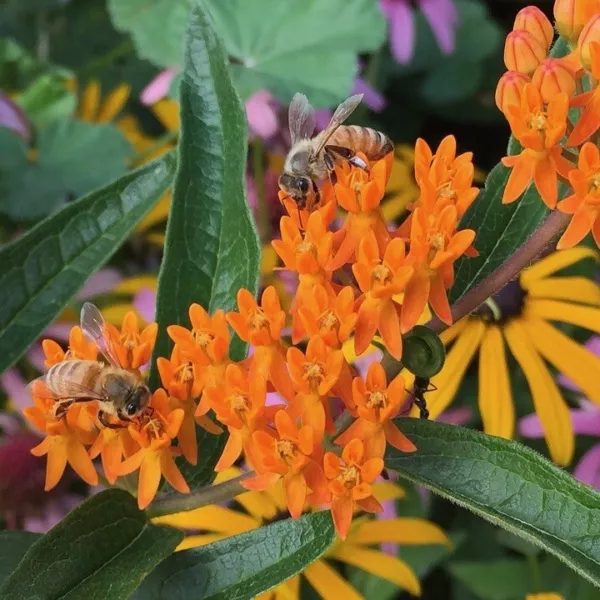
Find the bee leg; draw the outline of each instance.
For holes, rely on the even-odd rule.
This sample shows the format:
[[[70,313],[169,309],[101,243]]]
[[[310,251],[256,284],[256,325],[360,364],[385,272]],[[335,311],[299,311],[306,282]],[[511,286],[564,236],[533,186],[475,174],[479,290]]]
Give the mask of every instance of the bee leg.
[[[333,153],[348,161],[353,165],[366,171],[368,171],[368,165],[360,158],[350,149],[342,146],[337,146],[329,145],[324,148],[328,153]]]
[[[56,418],[61,419],[61,418],[65,418],[69,407],[73,404],[73,401],[69,401],[67,402],[63,402],[59,404],[56,408],[55,413]]]
[[[120,429],[126,427],[126,425],[114,424],[111,423],[107,420],[105,412],[101,410],[98,413],[98,419],[103,426],[110,429]]]

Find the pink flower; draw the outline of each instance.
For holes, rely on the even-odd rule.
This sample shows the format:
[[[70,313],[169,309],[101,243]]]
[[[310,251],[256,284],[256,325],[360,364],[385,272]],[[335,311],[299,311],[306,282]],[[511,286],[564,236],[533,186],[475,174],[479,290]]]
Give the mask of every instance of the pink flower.
[[[246,103],[246,109],[249,128],[250,132],[265,139],[269,139],[277,134],[279,127],[277,111],[279,107],[279,104],[275,97],[267,90],[259,90],[250,97]]]
[[[151,105],[157,102],[166,96],[169,90],[171,83],[177,72],[177,68],[169,68],[158,74],[141,92],[140,97],[141,102],[146,105]]]
[[[144,320],[148,323],[155,321],[156,303],[156,293],[148,288],[142,288],[135,296],[133,300],[133,306]]]
[[[413,9],[409,0],[380,0],[380,8],[388,20],[390,28],[390,43],[393,56],[399,63],[404,64],[409,63],[413,55],[415,42],[415,29]],[[451,54],[455,47],[455,37],[458,15],[452,0],[415,0],[427,20],[439,45],[441,51],[445,54]]]

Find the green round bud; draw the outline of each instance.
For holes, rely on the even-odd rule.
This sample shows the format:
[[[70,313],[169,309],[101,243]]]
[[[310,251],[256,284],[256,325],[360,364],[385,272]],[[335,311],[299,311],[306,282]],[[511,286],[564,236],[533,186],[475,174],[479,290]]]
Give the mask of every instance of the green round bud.
[[[417,376],[424,378],[430,378],[440,372],[444,364],[446,354],[444,345],[437,334],[427,327],[422,325],[417,325],[409,332],[404,336],[403,341],[402,364],[411,372]]]

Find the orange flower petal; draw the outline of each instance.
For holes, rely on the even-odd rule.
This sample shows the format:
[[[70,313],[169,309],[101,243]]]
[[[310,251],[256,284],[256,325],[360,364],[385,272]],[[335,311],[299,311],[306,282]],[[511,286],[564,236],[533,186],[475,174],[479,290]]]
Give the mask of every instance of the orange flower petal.
[[[283,480],[286,499],[286,503],[288,507],[291,517],[295,519],[299,518],[302,513],[307,492],[307,485],[304,477],[301,473],[294,475],[286,475]]]
[[[346,539],[352,519],[353,503],[352,499],[348,497],[337,497],[332,500],[331,509],[334,524],[337,534],[342,540]]]
[[[138,507],[143,511],[151,502],[157,493],[161,478],[160,457],[159,452],[147,451],[140,468],[138,487]]]

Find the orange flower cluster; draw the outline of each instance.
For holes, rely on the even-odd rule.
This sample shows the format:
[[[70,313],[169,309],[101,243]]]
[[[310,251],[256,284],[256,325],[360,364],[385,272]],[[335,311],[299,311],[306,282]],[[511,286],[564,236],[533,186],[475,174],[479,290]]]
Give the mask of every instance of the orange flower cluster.
[[[558,249],[573,247],[591,231],[596,242],[600,247],[600,162],[598,158],[597,135],[600,125],[600,0],[556,0],[554,10],[556,29],[574,50],[563,58],[548,57],[555,30],[542,11],[532,5],[522,9],[517,15],[513,30],[506,38],[504,58],[508,70],[499,81],[496,92],[496,104],[507,118],[514,136],[523,148],[519,154],[504,157],[502,163],[512,169],[503,196],[503,203],[512,203],[523,194],[532,181],[545,204],[550,208],[572,215],[570,223],[557,245]],[[558,200],[558,181],[568,184],[573,193],[562,201]]]
[[[92,459],[100,455],[106,480],[110,483],[139,469],[138,504],[144,509],[156,494],[162,474],[173,487],[184,493],[189,489],[173,458],[181,454],[191,465],[198,462],[196,424],[216,435],[228,430],[228,439],[214,470],[223,472],[243,457],[256,474],[242,483],[247,489],[263,490],[282,479],[290,514],[296,519],[308,506],[330,506],[337,531],[344,539],[356,506],[367,511],[381,510],[370,485],[381,474],[386,444],[408,453],[416,449],[391,420],[399,414],[407,396],[402,375],[389,381],[380,363],[372,364],[364,381],[346,358],[342,346],[353,339],[356,354],[365,352],[379,331],[388,352],[398,360],[402,355],[402,335],[414,327],[428,305],[448,324],[452,319],[445,291],[453,284],[453,264],[462,254],[473,254],[474,231],[458,229],[458,222],[477,195],[471,153],[457,155],[454,137],[444,139],[435,153],[420,139],[417,145],[414,174],[422,192],[402,227],[390,232],[379,209],[391,168],[391,155],[383,159],[362,168],[345,163],[336,168],[336,183],[324,185],[321,203],[311,213],[288,202],[289,214],[281,219],[281,239],[272,242],[286,269],[296,272],[299,282],[288,322],[274,286],[265,288],[258,302],[247,289],[238,290],[236,311],[217,310],[212,316],[196,303],[189,307],[190,328],[172,324],[166,331],[174,344],[170,357],[158,357],[157,364],[163,387],[153,393],[148,405],[128,421],[106,421],[106,403],[100,398],[61,405],[61,399],[34,392],[34,407],[26,411],[26,417],[48,436],[33,453],[48,454],[48,489],[55,485],[68,462],[90,485],[98,482]],[[112,362],[139,375],[139,368],[149,360],[157,330],[154,324],[140,332],[135,316],[128,314],[120,331],[108,325],[100,348],[86,339],[81,329],[74,327],[67,354],[51,340],[44,343],[48,367],[65,360],[96,360],[99,348]],[[231,330],[253,349],[249,358],[236,363],[230,359]],[[332,411],[338,401],[354,421],[345,431],[336,427]],[[342,227],[332,228],[338,208],[346,210]],[[266,401],[269,392],[278,394],[276,402]]]

